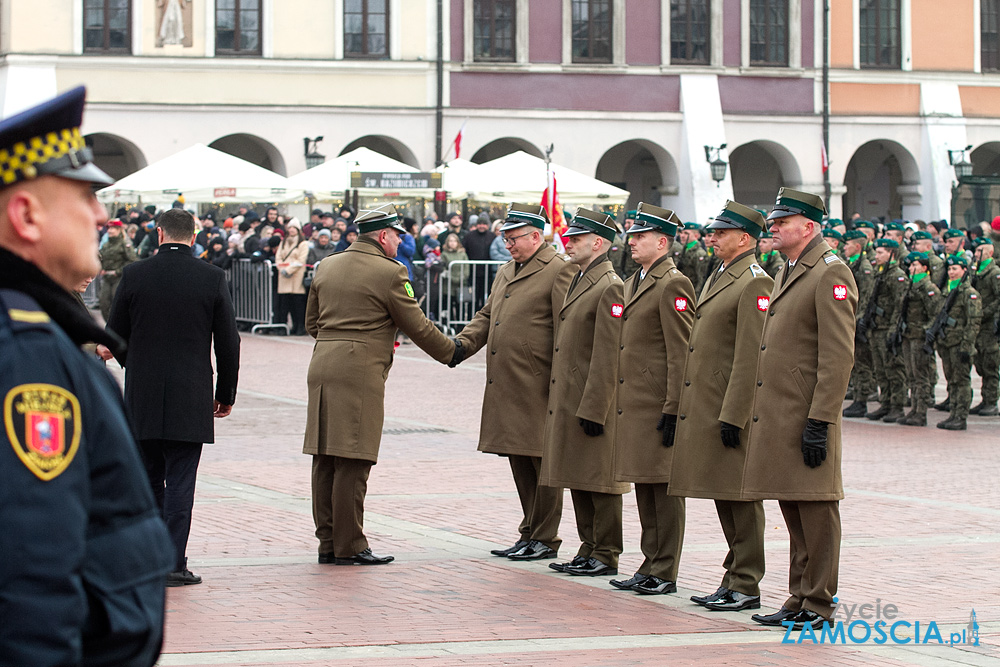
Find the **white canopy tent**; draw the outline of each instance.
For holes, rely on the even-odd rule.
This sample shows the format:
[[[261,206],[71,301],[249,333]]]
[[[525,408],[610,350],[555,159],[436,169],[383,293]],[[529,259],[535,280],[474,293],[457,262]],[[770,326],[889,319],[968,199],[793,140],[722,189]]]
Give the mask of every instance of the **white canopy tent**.
[[[408,197],[432,198],[434,190],[429,188],[414,188],[398,187],[392,188],[352,187],[351,172],[372,172],[386,174],[401,174],[401,181],[405,181],[405,175],[419,173],[418,169],[374,151],[365,147],[360,147],[350,152],[328,160],[322,164],[292,176],[288,178],[289,187],[310,193],[317,201],[328,201],[342,199],[346,190],[356,190],[361,197],[383,197],[391,195],[404,195]]]
[[[99,191],[98,198],[102,203],[121,202],[136,203],[140,200],[144,203],[167,205],[176,200],[179,194],[183,194],[185,203],[230,202],[284,202],[303,198],[302,190],[292,188],[285,177],[241,159],[201,144],[197,144],[148,166]]]
[[[478,186],[469,197],[482,201],[503,202],[521,201],[529,203],[540,202],[543,191],[546,187],[547,181],[545,160],[518,151],[482,164],[475,173],[475,180]],[[587,204],[608,205],[621,205],[627,202],[629,192],[552,162],[550,166],[555,175],[559,202],[563,205],[583,205]]]
[[[447,191],[453,199],[474,198],[476,192],[483,189],[485,181],[480,178],[481,165],[462,158],[456,158],[440,166],[435,170],[442,174],[442,189]]]

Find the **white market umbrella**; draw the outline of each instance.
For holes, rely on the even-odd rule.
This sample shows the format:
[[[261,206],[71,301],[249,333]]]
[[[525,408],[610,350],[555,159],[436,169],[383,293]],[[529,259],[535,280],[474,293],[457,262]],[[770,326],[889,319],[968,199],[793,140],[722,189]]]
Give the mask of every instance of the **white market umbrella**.
[[[479,165],[477,176],[480,187],[476,189],[475,199],[496,202],[522,201],[528,203],[540,202],[543,191],[546,187],[547,181],[545,160],[518,151]],[[594,204],[605,205],[626,203],[629,195],[627,191],[563,166],[553,163],[549,166],[555,174],[559,201],[563,205],[575,205]]]
[[[285,177],[257,165],[201,144],[197,144],[140,170],[99,191],[97,196],[101,202],[135,202],[139,200],[153,204],[171,203],[182,193],[186,203],[227,202],[280,202],[301,199],[303,192],[291,187]]]
[[[289,186],[310,193],[318,200],[338,200],[342,198],[345,191],[357,189],[360,196],[375,197],[397,194],[401,196],[422,197],[428,198],[433,196],[433,189],[351,187],[351,172],[393,173],[402,175],[418,173],[418,169],[367,148],[360,147],[350,152],[328,160],[322,164],[294,175],[288,178]]]

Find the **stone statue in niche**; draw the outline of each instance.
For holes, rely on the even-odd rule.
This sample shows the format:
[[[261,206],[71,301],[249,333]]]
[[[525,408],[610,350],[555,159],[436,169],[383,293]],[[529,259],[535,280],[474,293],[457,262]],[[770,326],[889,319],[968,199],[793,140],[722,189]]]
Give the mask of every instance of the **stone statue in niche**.
[[[156,44],[159,48],[165,45],[182,45],[186,47],[192,46],[192,8],[193,0],[157,0],[158,30]]]

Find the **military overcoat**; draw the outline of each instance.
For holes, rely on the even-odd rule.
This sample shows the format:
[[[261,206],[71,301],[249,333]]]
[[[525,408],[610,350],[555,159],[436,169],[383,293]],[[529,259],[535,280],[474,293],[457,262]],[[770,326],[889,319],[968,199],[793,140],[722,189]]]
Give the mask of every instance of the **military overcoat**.
[[[306,330],[316,341],[307,375],[308,395],[307,420],[303,451],[307,454],[330,455],[377,462],[384,416],[384,386],[392,364],[396,331],[401,329],[415,344],[441,363],[451,361],[455,345],[425,317],[414,298],[406,267],[386,256],[379,245],[362,237],[344,251],[324,259],[317,268],[309,295],[306,314]]]
[[[761,335],[774,281],[756,262],[753,253],[737,259],[721,273],[713,286],[709,277],[697,304],[684,373],[669,490],[672,495],[731,500],[739,500],[742,473],[746,458],[747,428],[750,421]],[[742,428],[740,447],[731,449],[722,445],[719,422],[725,422]]]
[[[568,293],[555,321],[553,358],[546,419],[544,445],[539,483],[546,486],[613,494],[627,493],[630,485],[614,481],[614,437],[616,421],[613,406],[617,379],[616,368],[620,328],[624,307],[623,284],[607,256],[590,266]],[[578,422],[582,418],[605,425],[601,436],[587,436]]]
[[[615,439],[616,479],[623,482],[656,483],[669,483],[673,449],[662,446],[662,432],[655,430],[661,414],[677,415],[685,356],[694,316],[694,291],[691,282],[676,267],[672,259],[667,256],[652,266],[642,280],[638,271],[625,282],[625,307],[623,312],[618,357],[618,389],[616,403],[617,425]]]
[[[777,276],[762,335],[742,488],[742,497],[747,500],[766,499],[806,501],[828,501],[843,499],[841,468],[841,409],[853,365],[855,321],[858,293],[849,267],[835,255],[823,240],[813,240],[790,270],[787,262]],[[827,459],[818,467],[810,468],[804,463],[801,448],[802,434],[809,418],[828,423]]]
[[[479,451],[504,455],[542,456],[553,350],[553,320],[561,309],[569,285],[576,270],[566,257],[544,244],[518,271],[515,261],[508,262],[499,270],[487,302],[458,337],[470,356],[486,346],[487,379],[482,410]]]

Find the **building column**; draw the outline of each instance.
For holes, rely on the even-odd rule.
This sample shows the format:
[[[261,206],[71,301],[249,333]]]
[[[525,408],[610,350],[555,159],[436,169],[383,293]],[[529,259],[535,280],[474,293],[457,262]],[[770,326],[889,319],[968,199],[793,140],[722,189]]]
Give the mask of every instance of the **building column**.
[[[725,180],[718,184],[712,180],[709,164],[706,160],[704,146],[718,147],[727,142],[726,138],[717,76],[704,74],[681,74],[680,79],[680,103],[683,116],[681,154],[678,162],[679,186],[677,215],[683,220],[703,224],[719,212],[727,200],[733,198],[731,169],[727,168]],[[719,156],[728,162],[728,154],[724,149]]]
[[[923,129],[923,147],[919,159],[922,185],[901,187],[898,192],[903,198],[904,216],[910,219],[922,218],[926,220],[949,219],[951,207],[951,186],[955,178],[953,167],[949,164],[948,150],[963,149],[967,144],[967,136],[958,84],[946,82],[926,82],[921,84],[920,98]]]

